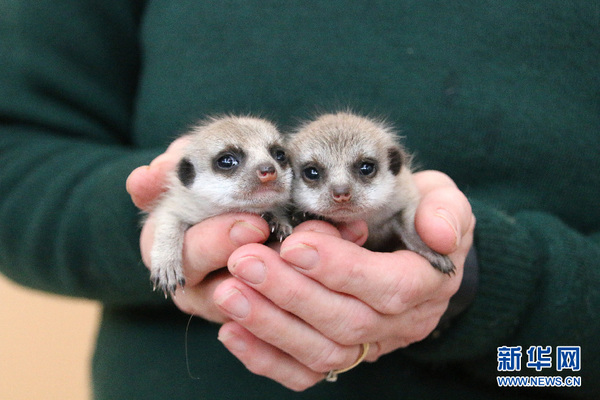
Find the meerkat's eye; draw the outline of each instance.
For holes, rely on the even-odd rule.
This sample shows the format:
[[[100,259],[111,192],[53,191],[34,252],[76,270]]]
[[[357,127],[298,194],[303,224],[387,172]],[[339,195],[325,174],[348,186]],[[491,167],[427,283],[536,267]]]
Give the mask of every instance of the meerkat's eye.
[[[313,181],[320,179],[320,174],[319,170],[315,167],[313,166],[309,166],[311,167],[306,167],[302,172],[304,177],[308,180]]]
[[[282,148],[276,147],[272,149],[271,150],[271,154],[274,159],[281,164],[287,162],[287,156],[285,152]]]
[[[224,170],[229,170],[235,167],[239,164],[239,161],[234,155],[230,154],[225,154],[217,159],[216,162],[217,167]]]
[[[375,172],[376,168],[374,163],[368,162],[362,162],[359,167],[359,173],[364,176],[368,176],[373,174]]]

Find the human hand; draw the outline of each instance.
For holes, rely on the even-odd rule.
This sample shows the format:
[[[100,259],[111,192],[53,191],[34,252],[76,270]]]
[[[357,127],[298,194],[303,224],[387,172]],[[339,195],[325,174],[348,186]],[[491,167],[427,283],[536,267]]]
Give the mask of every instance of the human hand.
[[[214,322],[223,322],[229,319],[215,306],[212,296],[215,287],[231,276],[225,267],[228,259],[234,250],[245,244],[264,242],[269,236],[268,223],[257,215],[241,213],[233,213],[213,217],[193,226],[185,233],[183,253],[183,268],[186,279],[185,290],[177,289],[173,298],[174,303],[183,311]],[[135,205],[149,214],[144,223],[140,237],[140,247],[143,263],[150,269],[150,254],[153,243],[155,226],[152,210],[153,203],[165,191],[168,173],[175,168],[180,159],[187,139],[183,137],[174,141],[165,152],[153,160],[149,165],[136,168],[128,177],[126,187]]]
[[[215,301],[231,321],[221,327],[219,337],[226,347],[254,373],[266,376],[293,390],[303,390],[322,380],[328,371],[344,368],[354,363],[361,352],[363,343],[371,343],[366,360],[375,361],[382,355],[424,339],[437,325],[448,305],[449,298],[459,289],[462,278],[464,261],[472,243],[475,222],[469,203],[450,178],[436,171],[425,171],[414,175],[422,197],[415,219],[416,228],[423,240],[436,251],[449,255],[457,268],[453,276],[440,273],[418,254],[405,250],[392,253],[375,253],[360,247],[366,236],[366,225],[358,221],[344,228],[345,238],[332,225],[315,221],[301,225],[282,244],[280,254],[264,246],[248,245],[234,251],[227,266],[234,277],[224,281],[215,288]]]

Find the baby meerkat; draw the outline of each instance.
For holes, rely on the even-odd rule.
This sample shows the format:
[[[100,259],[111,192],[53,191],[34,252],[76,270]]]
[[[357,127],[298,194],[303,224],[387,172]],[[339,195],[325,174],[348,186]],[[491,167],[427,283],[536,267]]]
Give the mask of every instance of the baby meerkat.
[[[293,156],[292,165],[295,176],[292,186],[292,200],[297,211],[336,223],[362,219],[368,223],[369,235],[364,247],[376,251],[390,251],[406,248],[423,256],[438,270],[447,274],[454,272],[455,267],[449,258],[430,249],[417,234],[414,223],[416,209],[419,203],[420,197],[411,172],[410,156],[398,142],[396,133],[384,123],[345,112],[326,114],[302,126],[289,138],[288,149]]]
[[[268,221],[272,232],[281,240],[290,234],[292,229],[285,209],[290,199],[292,175],[281,134],[272,123],[259,118],[227,116],[211,119],[192,128],[188,134],[189,143],[184,150],[184,155],[169,178],[168,190],[160,197],[153,210],[156,225],[151,256],[151,279],[155,289],[160,288],[165,294],[174,293],[177,285],[184,287],[185,281],[182,266],[182,254],[184,233],[191,226],[213,216],[229,212],[246,212],[269,215]]]

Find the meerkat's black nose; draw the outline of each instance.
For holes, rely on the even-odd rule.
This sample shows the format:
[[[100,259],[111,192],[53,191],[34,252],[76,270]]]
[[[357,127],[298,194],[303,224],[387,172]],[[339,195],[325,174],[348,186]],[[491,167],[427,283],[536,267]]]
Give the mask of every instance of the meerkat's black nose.
[[[350,201],[352,197],[351,190],[349,186],[343,185],[345,186],[338,186],[332,187],[332,196],[334,201],[338,203],[342,203]]]
[[[269,163],[264,163],[266,164],[262,164],[257,167],[257,175],[259,179],[262,183],[266,183],[274,180],[277,179],[277,171],[274,165]]]

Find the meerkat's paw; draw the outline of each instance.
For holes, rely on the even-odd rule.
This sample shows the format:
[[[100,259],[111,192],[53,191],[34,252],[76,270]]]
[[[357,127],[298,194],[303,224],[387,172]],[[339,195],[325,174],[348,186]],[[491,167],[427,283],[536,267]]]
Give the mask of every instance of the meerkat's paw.
[[[311,220],[319,220],[333,223],[332,221],[328,221],[323,217],[309,212],[305,212],[296,210],[291,214],[291,222],[293,226],[296,226],[304,222]]]
[[[153,284],[153,290],[159,290],[163,292],[166,299],[169,294],[174,297],[177,286],[184,287],[185,285],[185,279],[182,271],[180,267],[175,268],[162,266],[164,267],[152,268],[150,280]]]
[[[430,262],[433,267],[445,274],[452,275],[455,271],[455,266],[448,256],[440,254],[434,251],[430,251],[425,254],[421,254]]]
[[[293,228],[292,224],[284,217],[279,217],[269,212],[262,215],[262,217],[268,222],[271,235],[270,239],[273,240],[273,237],[280,242],[282,241],[290,235],[291,235]]]
[[[293,229],[291,224],[285,221],[278,220],[275,218],[268,222],[269,224],[271,235],[275,237],[275,239],[281,242],[291,234]]]
[[[292,225],[288,223],[280,223],[282,224],[277,224],[277,227],[272,231],[276,236],[277,240],[281,242],[291,234],[293,230]]]
[[[427,246],[413,229],[408,230],[406,229],[401,229],[399,235],[406,248],[419,254],[428,260],[433,267],[445,274],[452,275],[455,271],[455,266],[448,256],[438,253]],[[408,224],[404,224],[400,227],[404,227]]]

